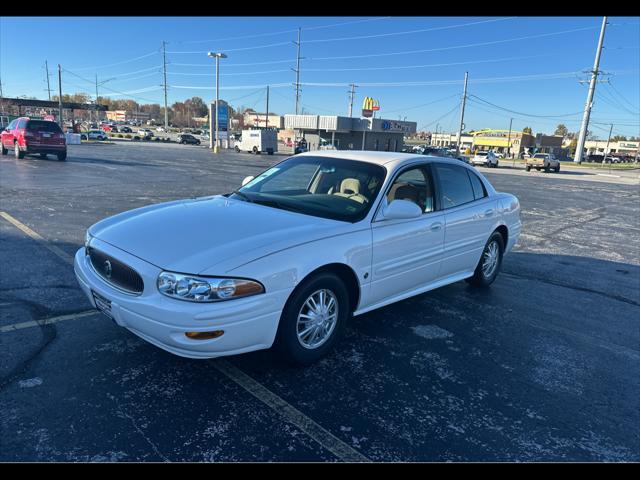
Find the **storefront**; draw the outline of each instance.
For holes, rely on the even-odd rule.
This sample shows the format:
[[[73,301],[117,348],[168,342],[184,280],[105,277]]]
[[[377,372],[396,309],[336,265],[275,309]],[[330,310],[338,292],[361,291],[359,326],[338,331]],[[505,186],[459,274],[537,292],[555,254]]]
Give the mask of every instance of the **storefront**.
[[[337,116],[299,115],[285,115],[284,124],[285,129],[295,130],[298,137],[303,137],[307,141],[310,150],[330,149],[347,150],[393,151],[400,152],[404,146],[404,136],[415,133],[417,128],[417,123],[413,122],[373,118],[356,118]]]

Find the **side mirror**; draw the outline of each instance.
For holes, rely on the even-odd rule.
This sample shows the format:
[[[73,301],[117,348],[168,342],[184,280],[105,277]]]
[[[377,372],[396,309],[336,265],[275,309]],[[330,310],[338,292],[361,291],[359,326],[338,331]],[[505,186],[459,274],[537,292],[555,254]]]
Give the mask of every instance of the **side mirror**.
[[[388,204],[382,213],[382,219],[385,220],[411,219],[420,217],[423,213],[421,208],[413,202],[406,200],[397,199]]]
[[[248,176],[244,178],[242,182],[242,186],[244,186],[250,182],[256,177],[253,176]]]

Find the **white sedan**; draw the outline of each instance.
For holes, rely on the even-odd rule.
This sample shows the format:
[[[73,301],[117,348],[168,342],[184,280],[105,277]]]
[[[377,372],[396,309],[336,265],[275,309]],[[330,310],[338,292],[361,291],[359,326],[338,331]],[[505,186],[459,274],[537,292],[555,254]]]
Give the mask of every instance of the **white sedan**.
[[[257,176],[244,178],[243,186],[232,193],[147,206],[104,219],[88,228],[85,246],[75,254],[75,276],[94,307],[140,337],[172,353],[191,358],[210,358],[275,347],[290,361],[306,365],[323,357],[334,345],[349,318],[463,279],[484,288],[495,280],[504,255],[512,249],[521,230],[520,205],[515,195],[496,192],[489,182],[473,168],[457,160],[394,152],[316,151],[290,157]]]

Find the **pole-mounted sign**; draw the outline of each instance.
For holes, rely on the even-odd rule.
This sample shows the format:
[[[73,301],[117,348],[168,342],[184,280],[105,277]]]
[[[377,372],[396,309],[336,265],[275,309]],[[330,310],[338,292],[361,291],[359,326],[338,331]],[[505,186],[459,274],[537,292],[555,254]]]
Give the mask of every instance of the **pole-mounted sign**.
[[[373,112],[380,110],[379,102],[371,97],[365,97],[362,108],[362,116],[368,118],[373,116]]]

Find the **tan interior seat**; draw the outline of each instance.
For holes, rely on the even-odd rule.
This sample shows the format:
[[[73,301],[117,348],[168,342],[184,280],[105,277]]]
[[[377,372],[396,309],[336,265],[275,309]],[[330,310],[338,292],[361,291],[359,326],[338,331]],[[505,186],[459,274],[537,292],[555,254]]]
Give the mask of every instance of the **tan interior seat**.
[[[361,184],[359,180],[355,178],[345,178],[340,184],[339,191],[332,194],[351,199],[360,203],[365,203],[368,199],[360,193],[361,189]]]

